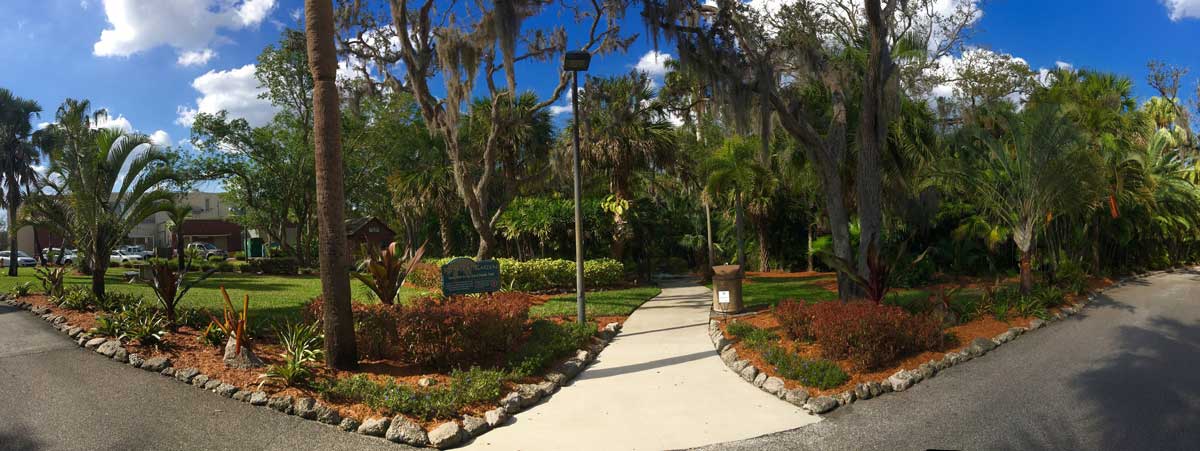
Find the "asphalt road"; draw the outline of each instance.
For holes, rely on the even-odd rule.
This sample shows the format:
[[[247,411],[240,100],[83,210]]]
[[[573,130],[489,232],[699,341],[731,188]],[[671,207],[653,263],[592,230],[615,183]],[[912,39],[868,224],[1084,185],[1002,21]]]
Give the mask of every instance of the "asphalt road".
[[[936,449],[986,450],[1147,450],[1200,449],[1200,273],[1158,275],[1105,293],[1080,314],[1025,335],[983,357],[955,367],[907,391],[843,407],[817,424],[749,440],[706,447],[715,450],[913,450]]]
[[[332,427],[243,403],[182,384],[156,374],[132,368],[78,347],[64,335],[52,329],[49,324],[24,311],[0,303],[0,450],[367,450],[376,449],[393,451],[408,448],[378,439],[343,432]]]

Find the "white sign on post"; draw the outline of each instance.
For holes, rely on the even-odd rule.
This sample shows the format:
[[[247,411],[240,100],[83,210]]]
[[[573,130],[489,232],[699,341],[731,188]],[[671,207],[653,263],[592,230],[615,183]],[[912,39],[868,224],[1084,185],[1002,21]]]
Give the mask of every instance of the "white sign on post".
[[[726,304],[730,302],[730,291],[718,291],[718,302],[722,304]]]

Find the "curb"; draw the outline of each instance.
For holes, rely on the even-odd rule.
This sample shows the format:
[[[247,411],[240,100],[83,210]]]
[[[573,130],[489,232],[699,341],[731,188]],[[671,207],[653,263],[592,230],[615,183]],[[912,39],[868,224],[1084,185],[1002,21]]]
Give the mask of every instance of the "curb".
[[[517,385],[516,390],[502,397],[497,407],[486,412],[483,418],[470,415],[446,422],[427,432],[417,424],[400,415],[389,418],[372,418],[361,420],[341,417],[337,410],[324,405],[310,397],[272,396],[262,391],[245,390],[200,373],[197,368],[174,368],[169,358],[161,357],[147,359],[137,353],[129,353],[118,339],[94,337],[82,328],[70,325],[65,317],[53,314],[48,308],[37,306],[0,293],[0,301],[38,316],[75,341],[77,345],[113,360],[148,371],[242,402],[335,427],[343,431],[386,439],[390,442],[419,447],[446,449],[462,445],[494,428],[507,425],[511,415],[533,407],[565,386],[586,369],[620,332],[621,323],[609,323],[593,338],[590,345],[577,351],[576,355],[559,364],[538,383]]]
[[[732,340],[725,338],[716,319],[709,319],[709,335],[717,353],[728,368],[747,382],[778,398],[814,414],[821,415],[857,401],[870,399],[894,392],[901,392],[954,366],[982,356],[1028,332],[1036,330],[1080,313],[1102,293],[1109,290],[1122,287],[1133,281],[1170,273],[1198,268],[1189,266],[1183,266],[1164,270],[1150,271],[1124,277],[1108,286],[1087,292],[1086,297],[1077,303],[1066,305],[1046,320],[1034,319],[1028,327],[1014,327],[990,339],[976,338],[963,350],[946,353],[941,360],[931,360],[912,370],[902,369],[884,380],[862,383],[844,392],[831,396],[810,397],[804,388],[786,389],[782,379],[767,376],[747,360],[739,359]]]

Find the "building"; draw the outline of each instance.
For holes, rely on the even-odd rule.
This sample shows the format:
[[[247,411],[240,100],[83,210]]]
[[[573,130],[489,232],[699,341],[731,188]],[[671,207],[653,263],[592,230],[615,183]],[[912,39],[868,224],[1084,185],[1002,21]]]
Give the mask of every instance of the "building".
[[[386,247],[393,241],[395,233],[381,221],[373,217],[365,217],[346,220],[345,225],[347,236],[347,243],[349,250],[349,255],[358,255],[364,245],[379,249]]]

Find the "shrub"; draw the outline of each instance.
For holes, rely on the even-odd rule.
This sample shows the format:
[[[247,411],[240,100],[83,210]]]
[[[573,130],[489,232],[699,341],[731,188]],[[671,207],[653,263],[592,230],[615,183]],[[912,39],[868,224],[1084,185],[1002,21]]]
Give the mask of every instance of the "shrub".
[[[222,329],[214,324],[216,323],[210,323],[201,333],[197,338],[198,341],[209,346],[219,348],[225,344],[227,337]]]
[[[1057,307],[1063,305],[1066,301],[1064,291],[1054,286],[1042,286],[1034,289],[1031,295],[1039,300],[1043,306],[1048,308]]]
[[[108,312],[116,312],[132,306],[140,306],[144,301],[143,296],[136,294],[126,292],[110,291],[96,300],[95,305],[101,310]]]
[[[829,389],[837,387],[849,380],[849,376],[833,362],[826,360],[814,360],[806,359],[789,352],[785,348],[771,344],[763,351],[762,356],[765,361],[773,366],[783,377],[800,382],[806,386],[822,389]]]
[[[235,251],[230,253],[230,257],[236,260],[243,261],[247,259],[244,251]]]
[[[504,258],[499,258],[502,286],[519,291],[543,291],[572,288],[575,284],[575,261],[561,259],[537,259],[522,261]],[[624,278],[624,265],[615,260],[605,258],[584,261],[584,272],[585,284],[590,288],[604,288],[618,285]],[[438,268],[454,258],[445,258],[436,260],[435,264]],[[439,272],[435,285],[440,286],[441,281]]]
[[[250,260],[245,269],[252,273],[261,273],[269,275],[297,275],[299,268],[297,261],[293,258],[287,257],[275,257],[271,258],[262,258]]]
[[[558,324],[548,320],[538,320],[532,323],[529,336],[525,343],[509,356],[507,366],[515,377],[527,377],[538,373],[559,359],[572,354],[587,344],[589,340],[595,333],[597,326],[593,323],[578,324],[574,322]]]
[[[473,367],[466,371],[455,371],[450,374],[451,380],[449,384],[422,389],[400,384],[393,379],[389,379],[382,383],[377,383],[362,374],[326,382],[318,386],[319,396],[326,400],[337,402],[358,402],[390,414],[405,414],[428,420],[453,417],[464,407],[474,404],[493,401],[499,398],[505,376],[502,372]]]
[[[812,320],[810,329],[816,343],[826,358],[848,359],[858,368],[873,369],[892,362],[902,355],[938,347],[944,339],[939,320],[931,315],[911,315],[898,307],[864,302],[841,303],[837,302],[823,302],[806,307],[811,310]]]
[[[781,302],[773,308],[773,313],[779,322],[785,334],[790,338],[800,340],[809,340],[813,337],[810,328],[812,321],[811,311],[807,302],[788,299]]]
[[[406,280],[412,285],[416,287],[430,289],[440,289],[442,280],[442,276],[440,266],[429,263],[421,262],[416,264]]]
[[[396,352],[399,359],[435,369],[459,368],[498,361],[517,344],[522,337],[530,305],[525,302],[516,302],[492,296],[478,298],[456,297],[442,300],[426,297],[416,299],[409,305],[396,310]]]
[[[150,271],[152,275],[151,279],[142,281],[151,288],[159,304],[165,313],[169,324],[176,325],[176,308],[190,289],[211,276],[215,271],[206,271],[196,278],[189,280],[187,276],[187,271],[178,272],[174,271],[177,266],[166,263],[156,263],[151,266]]]
[[[87,310],[95,305],[95,297],[90,288],[82,286],[74,286],[65,289],[62,295],[51,300],[60,307],[73,310]]]
[[[160,342],[164,333],[165,320],[153,307],[144,303],[138,302],[123,305],[119,310],[97,316],[93,332],[94,334],[135,341],[142,345],[147,345]]]
[[[394,356],[393,348],[396,342],[396,320],[395,311],[401,307],[378,304],[364,304],[352,302],[356,343],[361,357],[369,359],[382,359]],[[307,305],[304,311],[304,318],[310,322],[318,322],[322,320],[323,299],[318,297],[311,300]]]
[[[65,278],[67,274],[68,268],[64,266],[50,267],[40,266],[35,269],[36,277],[41,283],[46,295],[52,298],[63,295]]]
[[[23,283],[13,286],[10,291],[10,295],[17,297],[22,297],[28,295],[32,291],[33,281],[28,281]]]
[[[310,363],[318,361],[321,357],[323,337],[316,323],[289,323],[277,330],[278,341],[285,351],[281,354],[284,363],[277,365],[272,365],[260,378],[264,382],[275,382],[287,386],[294,386],[305,383],[311,378],[313,373],[309,368]]]
[[[759,349],[770,344],[778,339],[778,336],[767,330],[759,328],[747,323],[737,322],[731,322],[726,327],[726,331],[730,334],[738,338],[747,345],[753,348]]]

